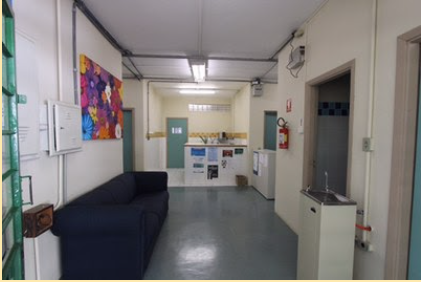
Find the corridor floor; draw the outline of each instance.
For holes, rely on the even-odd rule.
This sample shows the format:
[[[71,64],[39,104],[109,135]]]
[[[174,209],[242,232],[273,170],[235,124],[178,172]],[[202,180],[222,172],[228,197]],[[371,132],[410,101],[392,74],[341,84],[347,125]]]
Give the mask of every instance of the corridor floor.
[[[169,187],[170,197],[170,203],[169,213],[160,234],[147,270],[144,279],[161,279],[165,280],[180,279],[224,279],[229,280],[242,279],[296,279],[297,246],[298,238],[295,234],[274,212],[274,202],[267,200],[251,187]]]

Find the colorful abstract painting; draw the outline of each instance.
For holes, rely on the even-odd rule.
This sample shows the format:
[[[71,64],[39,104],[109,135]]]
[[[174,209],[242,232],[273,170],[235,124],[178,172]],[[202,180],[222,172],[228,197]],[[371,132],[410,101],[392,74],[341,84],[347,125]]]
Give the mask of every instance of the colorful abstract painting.
[[[123,86],[122,82],[109,73],[96,63],[84,55],[80,55],[80,73],[82,119],[82,124],[83,140],[110,139],[122,138],[123,118]]]

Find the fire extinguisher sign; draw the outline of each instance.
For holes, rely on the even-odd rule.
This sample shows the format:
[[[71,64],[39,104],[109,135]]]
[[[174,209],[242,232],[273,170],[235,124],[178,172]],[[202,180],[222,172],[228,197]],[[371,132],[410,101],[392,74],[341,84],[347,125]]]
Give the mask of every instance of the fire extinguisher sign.
[[[288,100],[287,98],[286,105],[286,112],[291,112],[292,110],[292,100],[290,97]]]

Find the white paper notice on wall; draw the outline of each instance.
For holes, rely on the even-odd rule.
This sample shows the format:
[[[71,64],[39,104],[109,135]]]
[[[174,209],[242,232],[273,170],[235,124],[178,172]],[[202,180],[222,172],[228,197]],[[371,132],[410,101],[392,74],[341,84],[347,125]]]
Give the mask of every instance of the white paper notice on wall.
[[[267,167],[268,165],[268,161],[267,154],[259,154],[259,164],[264,167]]]
[[[40,149],[39,140],[39,103],[38,80],[38,65],[36,60],[37,56],[35,40],[32,39],[17,29],[16,34],[16,65],[17,91],[19,95],[26,95],[26,104],[18,104],[19,134],[20,157],[21,161],[38,158]]]

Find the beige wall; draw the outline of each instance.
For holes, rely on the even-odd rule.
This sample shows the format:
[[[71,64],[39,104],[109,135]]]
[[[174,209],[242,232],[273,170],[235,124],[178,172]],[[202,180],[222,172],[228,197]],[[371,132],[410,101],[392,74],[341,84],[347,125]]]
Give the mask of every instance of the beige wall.
[[[161,96],[157,94],[157,93],[151,82],[149,92],[150,124],[150,133],[157,132],[163,132],[165,131],[165,127],[162,122],[163,110],[163,100]]]
[[[249,133],[249,128],[250,124],[249,120],[250,102],[250,85],[246,85],[234,96],[232,104],[233,106],[233,114],[232,118],[233,130],[235,132],[242,132]]]
[[[251,150],[263,149],[264,141],[264,111],[277,111],[279,103],[280,97],[277,84],[264,84],[264,92],[263,96],[257,97],[250,96],[250,111],[248,116],[249,120],[250,127],[249,148]]]
[[[250,125],[249,132],[249,141],[248,146],[250,154],[249,163],[249,175],[251,178],[253,169],[252,162],[252,154],[253,150],[263,149],[264,143],[264,119],[265,111],[277,111],[279,105],[280,97],[277,84],[264,84],[264,92],[263,96],[258,97],[254,97],[250,95],[250,111],[248,116]]]
[[[184,96],[182,97],[167,97],[162,99],[162,125],[165,130],[166,124],[166,117],[179,117],[188,118],[188,129],[189,133],[198,132],[218,132],[223,131],[228,132],[232,132],[231,119],[233,111],[227,112],[190,112],[188,109],[188,104],[231,104],[231,99],[208,97]]]
[[[374,0],[329,0],[318,13],[303,26],[306,31],[304,37],[293,41],[294,45],[306,45],[306,63],[297,80],[293,79],[283,66],[287,63],[289,52],[287,47],[280,55],[279,74],[280,114],[285,115],[291,126],[291,145],[289,150],[277,151],[277,170],[275,210],[295,232],[299,232],[298,223],[299,208],[298,195],[302,188],[303,146],[303,135],[298,134],[295,129],[304,111],[304,99],[305,83],[345,63],[355,59],[355,85],[354,112],[351,160],[350,193],[352,198],[357,201],[359,210],[363,207],[365,189],[369,186],[370,192],[368,215],[369,219],[368,223],[374,228],[368,238],[373,247],[373,252],[366,252],[356,249],[354,271],[354,279],[384,279],[388,209],[391,167],[392,131],[394,99],[397,37],[403,33],[421,25],[421,18],[419,14],[421,2],[416,0],[406,0],[402,1],[384,0],[378,1],[378,18],[375,17]],[[372,131],[375,151],[371,153],[361,152],[362,137],[370,136],[370,116],[373,116]],[[284,107],[286,99],[292,97],[293,105],[293,113],[285,113]],[[371,165],[366,164],[366,154],[370,154]],[[377,23],[377,37],[374,32],[375,23]],[[370,95],[373,95],[373,105],[370,104]]]
[[[144,115],[144,133],[143,137],[144,141],[144,170],[160,170],[166,168],[166,145],[164,136],[162,134],[165,130],[162,124],[162,99],[156,92],[151,81],[151,84],[144,80],[143,82],[144,104],[143,111]],[[148,128],[147,127],[147,120],[148,106],[149,108],[149,133],[151,137],[148,141],[146,138]],[[149,101],[149,106],[148,105],[148,99]]]

